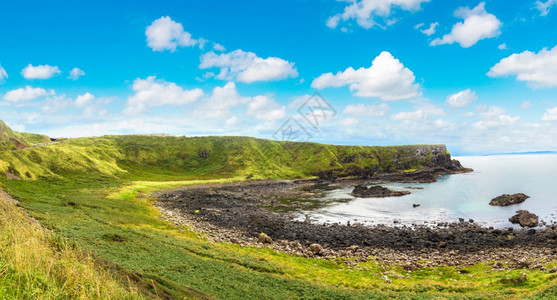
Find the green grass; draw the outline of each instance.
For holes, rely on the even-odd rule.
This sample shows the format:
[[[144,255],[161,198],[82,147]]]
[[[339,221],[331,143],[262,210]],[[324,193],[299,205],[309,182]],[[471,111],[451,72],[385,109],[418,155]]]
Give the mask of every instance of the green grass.
[[[397,266],[383,266],[373,261],[349,267],[343,258],[335,261],[301,258],[273,251],[224,243],[211,243],[186,228],[178,228],[161,220],[148,195],[153,191],[193,184],[244,180],[249,174],[256,178],[292,178],[313,176],[319,171],[336,169],[341,173],[359,166],[363,168],[372,166],[376,171],[403,171],[431,163],[431,153],[420,159],[413,157],[415,146],[384,147],[361,147],[333,146],[308,143],[301,145],[238,137],[173,138],[117,136],[112,137],[72,139],[51,146],[0,152],[0,172],[15,169],[26,180],[12,180],[0,175],[0,187],[19,200],[22,207],[58,238],[73,246],[76,253],[88,253],[97,272],[110,272],[114,278],[129,278],[141,293],[150,297],[241,299],[339,299],[386,299],[469,299],[538,297],[542,299],[556,290],[555,275],[532,270],[499,271],[489,272],[489,265],[481,264],[468,268],[469,274],[461,274],[454,268],[425,268],[411,273],[411,279],[388,276],[393,282],[389,285],[380,278],[384,271],[406,276],[406,272]],[[519,276],[526,271],[528,279],[524,284],[501,283],[499,279]],[[6,287],[15,283],[13,277],[0,275]],[[7,263],[9,255],[0,257],[0,268]],[[29,274],[42,274],[30,268]],[[61,293],[58,298],[73,298]],[[129,297],[140,297],[131,291]]]

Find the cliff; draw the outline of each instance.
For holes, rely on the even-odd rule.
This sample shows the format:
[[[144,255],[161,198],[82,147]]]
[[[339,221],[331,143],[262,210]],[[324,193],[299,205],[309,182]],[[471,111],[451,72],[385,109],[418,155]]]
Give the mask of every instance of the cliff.
[[[333,179],[339,177],[372,177],[380,174],[409,172],[426,168],[439,168],[457,171],[462,168],[459,163],[451,160],[451,156],[444,145],[380,146],[343,146],[312,143],[300,143],[284,142],[246,137],[164,137],[142,136],[104,136],[106,137],[72,139],[62,141],[54,145],[0,153],[0,172],[6,172],[8,167],[31,179],[43,176],[61,176],[78,173],[97,174],[138,179],[151,178],[220,178],[235,177],[264,178],[304,178],[310,176]],[[13,131],[2,122],[1,141],[5,149],[18,149],[17,145],[30,146],[22,134]]]

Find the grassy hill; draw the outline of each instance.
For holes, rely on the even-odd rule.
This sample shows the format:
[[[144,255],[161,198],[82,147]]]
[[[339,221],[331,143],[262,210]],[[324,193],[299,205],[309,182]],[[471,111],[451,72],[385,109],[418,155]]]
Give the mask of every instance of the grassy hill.
[[[529,281],[522,285],[504,284],[498,280],[523,271],[508,271],[486,272],[492,267],[484,265],[470,267],[467,274],[462,274],[451,268],[428,268],[414,273],[412,279],[394,278],[391,285],[373,274],[388,270],[405,276],[403,268],[368,262],[357,270],[340,261],[328,261],[290,256],[267,249],[260,249],[224,243],[211,243],[186,228],[178,228],[160,218],[148,195],[156,190],[193,184],[244,180],[248,178],[301,178],[315,176],[372,176],[376,173],[401,171],[446,164],[451,157],[443,145],[400,146],[394,147],[335,146],[310,143],[297,144],[243,137],[173,137],[113,136],[65,140],[47,147],[15,148],[13,139],[24,145],[32,144],[29,138],[39,138],[14,132],[1,122],[2,130],[0,137],[0,187],[16,199],[21,207],[47,229],[44,234],[39,228],[29,235],[26,216],[17,214],[13,204],[5,203],[4,213],[0,214],[0,228],[3,232],[2,247],[13,251],[0,251],[0,298],[12,298],[8,291],[32,291],[19,298],[80,298],[91,289],[106,290],[111,294],[90,294],[95,298],[136,298],[146,297],[157,298],[280,299],[345,299],[394,298],[411,299],[514,298],[537,294],[540,299],[555,290],[555,278],[535,270],[527,270]],[[44,262],[20,266],[16,263],[25,249],[35,254],[46,253]],[[88,275],[81,281],[69,280],[77,274],[64,270],[51,274],[49,265],[68,266],[67,270],[84,269]],[[27,249],[21,244],[31,236],[37,241]],[[95,278],[107,279],[94,285]]]

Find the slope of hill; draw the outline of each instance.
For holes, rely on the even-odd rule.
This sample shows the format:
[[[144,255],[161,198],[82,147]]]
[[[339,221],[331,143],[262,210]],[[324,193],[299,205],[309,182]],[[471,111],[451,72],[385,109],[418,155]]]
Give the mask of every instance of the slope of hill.
[[[19,205],[48,229],[48,236],[37,240],[55,251],[66,242],[75,253],[62,263],[69,268],[90,268],[80,265],[78,252],[89,253],[96,272],[82,283],[69,280],[74,276],[60,271],[48,286],[41,264],[34,264],[24,269],[28,277],[13,277],[13,267],[9,263],[17,259],[18,251],[0,254],[0,296],[22,278],[31,278],[41,292],[56,298],[73,297],[81,294],[68,294],[66,289],[81,290],[86,281],[110,270],[113,278],[124,279],[118,284],[127,285],[131,280],[144,295],[161,298],[284,299],[378,298],[445,299],[470,297],[481,298],[500,298],[510,293],[524,295],[538,290],[556,279],[536,270],[526,270],[529,279],[525,285],[500,284],[499,279],[518,276],[516,271],[492,271],[490,264],[467,267],[467,275],[452,268],[430,268],[414,272],[411,279],[394,279],[390,285],[376,275],[389,271],[404,278],[406,271],[400,267],[367,262],[358,269],[341,261],[330,261],[292,256],[268,250],[223,243],[213,243],[184,227],[178,227],[160,219],[160,212],[151,205],[154,200],[148,197],[152,191],[192,184],[237,181],[249,178],[293,178],[351,176],[372,176],[377,173],[410,171],[422,167],[458,168],[443,145],[398,146],[394,147],[335,146],[310,143],[297,144],[243,137],[200,137],[194,138],[131,136],[113,136],[65,140],[49,146],[20,149],[11,146],[14,138],[24,145],[32,144],[26,136],[13,131],[3,123],[0,141],[8,147],[0,151],[0,188],[19,201]],[[0,216],[0,225],[11,230],[2,243],[3,249],[16,249],[17,242],[28,239],[15,220],[3,212]],[[112,287],[116,299],[123,290],[111,280],[107,285]],[[139,298],[132,288],[126,297]],[[18,175],[19,179],[3,176],[5,172]],[[53,258],[61,257],[55,252],[49,252]]]

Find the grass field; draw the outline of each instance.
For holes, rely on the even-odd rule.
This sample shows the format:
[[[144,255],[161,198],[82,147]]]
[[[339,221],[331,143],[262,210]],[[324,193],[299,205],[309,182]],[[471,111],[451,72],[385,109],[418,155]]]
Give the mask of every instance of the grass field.
[[[557,275],[533,270],[491,271],[489,264],[481,264],[467,268],[468,273],[462,274],[452,267],[420,269],[409,274],[400,267],[369,262],[356,265],[346,265],[344,259],[333,261],[295,257],[264,248],[242,247],[233,244],[209,242],[186,228],[178,228],[160,218],[148,195],[153,191],[193,184],[245,180],[249,174],[257,178],[287,178],[312,176],[313,171],[333,168],[348,169],[350,165],[376,164],[381,169],[409,169],[427,163],[427,158],[423,161],[407,160],[399,153],[412,152],[412,147],[346,147],[309,144],[291,150],[276,142],[246,138],[197,138],[106,137],[70,140],[46,147],[2,151],[0,155],[0,172],[16,173],[22,180],[11,179],[0,175],[0,187],[19,201],[19,205],[48,230],[43,230],[12,204],[2,200],[0,267],[0,298],[68,298],[142,298],[293,299],[386,299],[503,299],[526,298],[550,299],[557,290]],[[501,283],[500,278],[518,278],[524,272],[528,279],[522,284]],[[385,283],[381,276],[386,271],[392,283]]]

